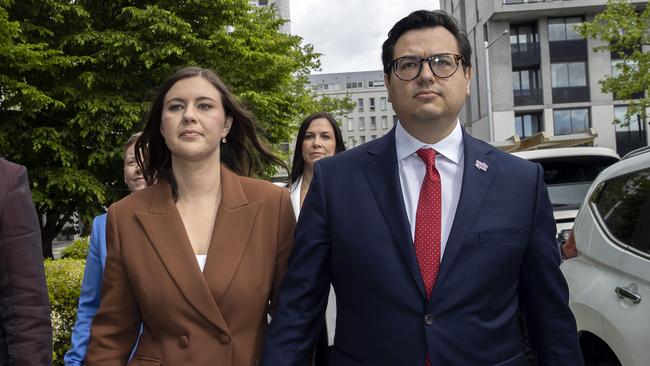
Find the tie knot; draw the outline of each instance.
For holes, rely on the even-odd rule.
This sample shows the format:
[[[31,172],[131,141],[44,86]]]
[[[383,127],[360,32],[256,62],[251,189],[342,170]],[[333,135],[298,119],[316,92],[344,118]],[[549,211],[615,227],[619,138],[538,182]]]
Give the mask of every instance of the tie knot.
[[[417,154],[427,167],[434,166],[435,166],[435,160],[436,152],[434,149],[430,148],[421,148],[416,152]]]

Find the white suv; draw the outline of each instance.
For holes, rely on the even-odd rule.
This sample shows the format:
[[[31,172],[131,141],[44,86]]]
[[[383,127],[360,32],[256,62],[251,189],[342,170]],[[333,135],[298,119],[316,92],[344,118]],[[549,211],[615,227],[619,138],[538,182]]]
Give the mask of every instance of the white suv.
[[[646,366],[650,364],[650,148],[646,147],[626,155],[622,160],[603,171],[593,183],[576,218],[573,234],[567,246],[575,245],[574,257],[563,262],[561,267],[570,289],[570,306],[575,315],[586,365],[605,365]]]
[[[565,148],[540,149],[513,153],[513,155],[541,164],[544,170],[544,179],[553,208],[556,222],[558,245],[564,244],[573,225],[578,209],[584,198],[592,182],[602,170],[619,160],[618,154],[611,149],[603,147],[571,147]]]

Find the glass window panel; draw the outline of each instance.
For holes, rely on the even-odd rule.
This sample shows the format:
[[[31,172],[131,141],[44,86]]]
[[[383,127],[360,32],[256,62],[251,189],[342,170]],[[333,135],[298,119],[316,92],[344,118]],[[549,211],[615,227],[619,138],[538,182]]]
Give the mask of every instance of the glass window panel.
[[[562,41],[566,39],[566,35],[564,19],[560,18],[554,19],[549,19],[549,25],[548,23],[549,33],[549,41]]]
[[[524,135],[528,137],[533,135],[532,130],[532,116],[530,115],[524,115],[523,118],[523,125]]]
[[[521,88],[520,75],[518,71],[513,71],[512,74],[512,78],[513,90],[520,90]]]
[[[582,19],[578,17],[574,17],[570,18],[566,18],[566,39],[569,40],[575,40],[582,39],[582,36],[579,35],[575,28],[577,26],[581,24],[582,23]]]
[[[571,112],[571,119],[572,133],[576,133],[584,131],[588,128],[588,118],[589,114],[587,109],[572,109]]]
[[[521,73],[521,89],[525,90],[529,90],[530,88],[530,75],[528,70],[522,70]]]
[[[586,79],[586,70],[584,62],[576,62],[574,63],[568,63],[569,80],[568,82],[571,87],[577,86],[587,86]]]
[[[552,72],[552,87],[569,87],[568,80],[568,71],[567,64],[563,63],[557,64],[551,64]]]
[[[522,120],[522,116],[515,116],[515,132],[518,136],[522,137],[524,133],[523,131]]]
[[[554,113],[554,131],[555,135],[563,135],[571,133],[571,118],[569,110],[555,110]]]

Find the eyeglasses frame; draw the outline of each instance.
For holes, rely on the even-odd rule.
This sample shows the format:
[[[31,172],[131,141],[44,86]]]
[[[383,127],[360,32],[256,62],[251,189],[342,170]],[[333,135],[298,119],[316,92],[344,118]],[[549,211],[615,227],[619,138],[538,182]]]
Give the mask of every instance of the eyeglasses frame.
[[[426,58],[419,58],[411,56],[403,56],[395,59],[390,62],[389,66],[393,71],[397,78],[404,81],[411,81],[417,79],[421,74],[423,65],[423,61],[426,61],[433,75],[439,78],[445,79],[453,76],[458,70],[461,61],[464,68],[464,56],[458,54],[450,53],[439,53],[430,56]],[[432,66],[431,67],[431,62],[433,59],[443,55],[447,55],[453,57],[456,64],[456,68],[450,75],[446,76],[440,76],[435,73]],[[419,61],[419,68],[417,74],[413,78],[409,79],[404,79],[398,75],[395,66],[400,59],[410,58],[415,59]]]

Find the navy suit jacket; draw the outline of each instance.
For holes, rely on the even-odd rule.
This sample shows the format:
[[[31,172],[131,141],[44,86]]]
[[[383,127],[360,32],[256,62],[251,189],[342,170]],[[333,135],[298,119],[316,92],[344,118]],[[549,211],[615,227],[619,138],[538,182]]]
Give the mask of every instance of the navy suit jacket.
[[[319,161],[299,219],[288,271],[280,290],[279,306],[267,334],[263,362],[265,366],[309,365],[312,347],[322,323],[330,281],[337,295],[337,322],[331,365],[342,366],[365,365],[423,365],[427,353],[434,366],[473,365],[525,366],[521,313],[539,366],[582,365],[574,318],[568,306],[568,289],[559,267],[560,259],[555,240],[555,223],[541,168],[537,165],[502,152],[464,133],[464,175],[458,207],[440,267],[436,285],[429,300],[425,296],[400,186],[394,130],[383,137],[336,156]],[[488,165],[484,171],[475,167],[477,161]]]

